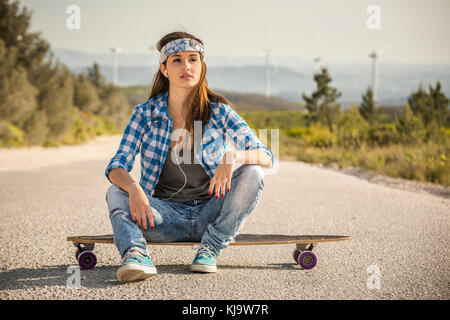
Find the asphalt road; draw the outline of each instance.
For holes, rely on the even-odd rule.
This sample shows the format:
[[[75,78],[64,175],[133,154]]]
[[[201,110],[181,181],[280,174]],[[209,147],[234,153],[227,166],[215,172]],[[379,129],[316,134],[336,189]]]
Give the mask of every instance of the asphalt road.
[[[74,257],[75,249],[65,238],[70,235],[112,233],[104,196],[109,184],[103,173],[107,161],[92,160],[66,165],[40,168],[27,171],[0,171],[0,299],[444,299],[449,300],[450,268],[449,218],[450,200],[434,195],[395,189],[331,170],[293,161],[280,161],[279,174],[266,176],[264,195],[244,226],[243,233],[320,234],[351,235],[353,240],[321,244],[314,250],[318,258],[318,265],[312,270],[304,270],[294,263],[292,256],[293,245],[231,247],[226,249],[218,260],[218,272],[214,274],[191,274],[188,269],[195,253],[190,247],[156,246],[149,249],[158,271],[157,276],[141,282],[121,284],[115,279],[120,260],[116,247],[112,244],[97,244],[95,250],[99,262],[93,271],[81,271],[80,289],[67,285],[68,278],[77,274],[68,272],[69,266],[78,266]]]

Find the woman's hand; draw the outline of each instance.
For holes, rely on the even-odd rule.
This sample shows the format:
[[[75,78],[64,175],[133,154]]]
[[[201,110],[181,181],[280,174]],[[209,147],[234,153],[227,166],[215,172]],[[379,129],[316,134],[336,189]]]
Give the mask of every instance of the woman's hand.
[[[227,186],[227,191],[230,191],[232,174],[233,172],[233,168],[235,161],[235,151],[231,150],[226,152],[225,153],[220,164],[218,166],[215,173],[214,177],[210,180],[209,195],[215,190],[215,194],[217,199],[219,198],[221,192],[223,198],[225,194],[225,189]]]
[[[151,225],[150,226],[153,230],[154,226],[154,222],[153,220],[154,216],[150,206],[149,201],[145,193],[139,184],[135,183],[128,186],[127,187],[129,195],[130,207],[131,216],[133,221],[138,224],[139,227],[145,231],[147,230],[147,216]]]

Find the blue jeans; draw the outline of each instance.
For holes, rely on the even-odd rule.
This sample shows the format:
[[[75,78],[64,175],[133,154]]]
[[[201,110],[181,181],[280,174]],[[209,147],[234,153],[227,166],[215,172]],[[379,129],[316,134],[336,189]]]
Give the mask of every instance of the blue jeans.
[[[208,245],[218,255],[237,237],[246,219],[260,200],[264,186],[264,172],[261,166],[254,164],[244,164],[233,171],[230,192],[225,191],[225,196],[217,199],[214,192],[210,200],[193,200],[182,202],[163,200],[147,195],[154,217],[154,229],[149,228],[150,224],[147,217],[148,230],[144,231],[131,219],[128,193],[114,184],[109,187],[106,194],[109,215],[113,230],[115,244],[121,256],[132,250],[136,250],[147,255],[147,241],[165,242],[180,241],[193,241]]]

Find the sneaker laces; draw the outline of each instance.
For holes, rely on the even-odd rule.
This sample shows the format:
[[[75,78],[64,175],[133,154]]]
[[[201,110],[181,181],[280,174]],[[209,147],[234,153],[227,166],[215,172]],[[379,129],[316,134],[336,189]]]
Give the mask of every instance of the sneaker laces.
[[[193,251],[194,250],[198,250],[197,255],[200,256],[204,256],[210,259],[213,258],[215,258],[216,255],[214,251],[206,244],[196,244],[192,246]]]
[[[145,261],[145,258],[140,254],[130,251],[131,252],[127,252],[123,258],[121,264],[125,263],[127,260],[128,259],[132,257],[135,258],[140,261],[143,262]]]

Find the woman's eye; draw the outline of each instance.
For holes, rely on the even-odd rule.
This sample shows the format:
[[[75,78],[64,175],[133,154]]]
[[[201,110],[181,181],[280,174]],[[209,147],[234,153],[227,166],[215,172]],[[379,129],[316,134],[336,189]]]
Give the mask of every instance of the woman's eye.
[[[177,58],[178,59],[174,59],[173,62],[178,62],[181,60]],[[196,58],[192,58],[191,61],[197,61],[197,59]]]

